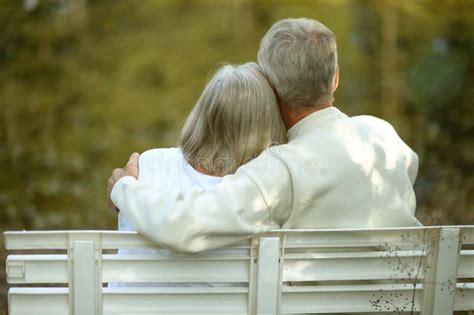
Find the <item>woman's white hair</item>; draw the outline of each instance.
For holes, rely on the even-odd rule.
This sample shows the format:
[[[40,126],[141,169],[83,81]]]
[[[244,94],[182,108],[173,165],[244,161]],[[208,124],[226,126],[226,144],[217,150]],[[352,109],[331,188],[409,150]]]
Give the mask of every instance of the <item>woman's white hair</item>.
[[[203,92],[187,119],[181,132],[179,144],[187,161],[195,167],[203,168],[210,174],[224,175],[234,173],[238,167],[257,156],[264,150],[273,144],[282,142],[284,131],[284,126],[280,114],[275,94],[260,68],[256,63],[251,62],[241,65],[227,65],[220,67],[208,83]]]
[[[333,101],[333,83],[337,66],[337,51],[335,35],[331,30],[321,23],[315,20],[303,18],[297,19],[286,19],[276,22],[261,40],[258,56],[258,62],[276,91],[280,103],[293,108],[301,106],[312,106],[319,107]]]

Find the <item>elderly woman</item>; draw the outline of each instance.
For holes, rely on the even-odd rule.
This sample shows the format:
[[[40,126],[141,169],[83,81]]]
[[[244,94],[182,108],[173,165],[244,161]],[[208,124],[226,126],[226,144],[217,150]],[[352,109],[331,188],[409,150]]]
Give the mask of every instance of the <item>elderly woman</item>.
[[[224,175],[234,173],[238,167],[255,157],[271,145],[281,143],[285,129],[282,121],[274,92],[256,63],[252,62],[237,66],[227,65],[220,68],[208,83],[199,99],[188,117],[181,132],[178,148],[156,149],[149,150],[140,155],[138,182],[151,184],[159,191],[166,191],[168,187],[178,187],[182,194],[192,187],[209,187],[218,184]],[[154,252],[159,255],[170,255],[170,251],[143,249],[120,249],[119,254],[137,254]],[[120,212],[119,217],[119,230],[126,231],[134,230],[133,224]],[[170,284],[174,286],[192,286],[192,284]],[[121,286],[121,284],[114,284],[111,286]],[[213,284],[196,284],[200,286]]]

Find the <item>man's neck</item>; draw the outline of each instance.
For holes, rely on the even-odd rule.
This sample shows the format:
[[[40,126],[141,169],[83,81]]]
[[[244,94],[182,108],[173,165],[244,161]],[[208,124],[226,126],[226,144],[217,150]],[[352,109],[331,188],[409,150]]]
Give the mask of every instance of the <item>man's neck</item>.
[[[287,129],[289,129],[301,120],[311,114],[315,112],[332,106],[332,103],[328,103],[321,106],[316,107],[312,106],[304,106],[297,109],[292,109],[284,105],[280,107],[281,112],[283,120]]]

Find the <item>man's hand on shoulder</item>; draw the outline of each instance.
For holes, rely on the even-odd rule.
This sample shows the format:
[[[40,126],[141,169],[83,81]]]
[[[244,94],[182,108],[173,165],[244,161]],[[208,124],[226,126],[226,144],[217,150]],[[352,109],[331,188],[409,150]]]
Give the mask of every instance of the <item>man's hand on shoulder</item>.
[[[108,181],[107,193],[108,201],[108,205],[109,209],[119,211],[119,210],[113,203],[111,199],[111,192],[113,187],[117,181],[123,177],[128,176],[132,176],[137,179],[139,173],[138,164],[140,155],[135,152],[130,157],[127,163],[124,168],[117,168],[113,170],[111,176]]]

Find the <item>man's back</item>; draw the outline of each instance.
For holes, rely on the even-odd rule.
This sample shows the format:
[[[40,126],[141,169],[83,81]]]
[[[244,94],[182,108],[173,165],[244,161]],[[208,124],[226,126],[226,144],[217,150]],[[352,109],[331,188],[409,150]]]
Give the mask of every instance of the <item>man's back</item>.
[[[310,114],[289,130],[289,143],[273,149],[272,153],[284,163],[292,179],[293,201],[291,213],[283,225],[284,228],[337,228],[360,227],[410,226],[420,224],[414,217],[416,202],[412,186],[417,173],[417,156],[410,148],[406,146],[387,122],[371,116],[348,117],[333,106]]]
[[[133,177],[127,176],[119,180],[112,190],[112,200],[134,223],[138,231],[163,246],[179,252],[196,252],[223,246],[278,227],[291,228],[333,228],[356,227],[411,226],[420,225],[414,216],[415,200],[412,186],[417,170],[417,158],[415,153],[405,145],[388,123],[374,117],[364,116],[349,118],[334,107],[329,107],[305,117],[289,131],[289,144],[268,148],[261,155],[240,167],[234,175],[225,176],[221,183],[211,188],[192,188],[184,194],[172,187],[166,191],[157,191],[155,187],[139,184]]]
[[[184,194],[173,187],[165,191],[157,191],[155,187],[140,184],[132,177],[126,176],[119,180],[112,190],[112,200],[134,223],[138,231],[163,246],[179,252],[196,252],[223,246],[275,228],[326,228],[408,226],[420,225],[414,216],[415,198],[412,186],[416,176],[418,160],[416,155],[399,137],[388,123],[374,117],[364,116],[349,118],[333,106],[316,112],[302,119],[289,130],[289,144],[268,148],[261,155],[240,167],[234,175],[225,176],[221,183],[211,188],[192,188]]]

